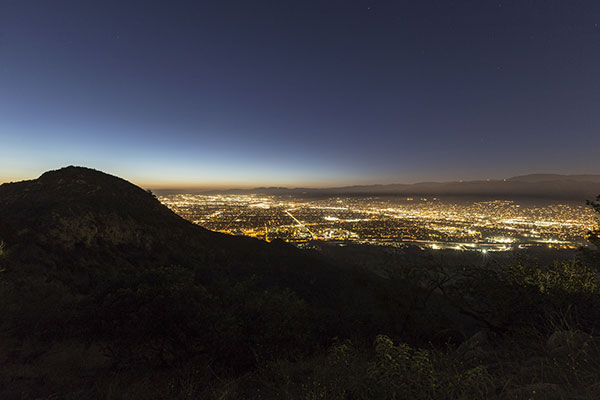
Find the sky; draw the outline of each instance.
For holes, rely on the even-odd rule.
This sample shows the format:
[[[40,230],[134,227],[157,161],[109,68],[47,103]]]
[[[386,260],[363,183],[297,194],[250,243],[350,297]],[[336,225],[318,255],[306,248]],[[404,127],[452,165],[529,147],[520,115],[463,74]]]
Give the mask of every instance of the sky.
[[[148,187],[330,186],[334,185],[500,178],[536,172],[600,174],[600,0],[392,1],[309,0],[127,1],[0,0],[0,182],[35,178],[45,171],[69,165],[81,165],[103,170]]]

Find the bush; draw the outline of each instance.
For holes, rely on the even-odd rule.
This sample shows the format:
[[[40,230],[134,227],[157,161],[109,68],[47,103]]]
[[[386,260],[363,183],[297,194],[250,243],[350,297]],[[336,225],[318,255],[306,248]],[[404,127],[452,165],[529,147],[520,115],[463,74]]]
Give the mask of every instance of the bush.
[[[390,399],[440,399],[485,398],[491,387],[491,378],[483,366],[462,370],[460,365],[452,360],[449,354],[414,348],[404,343],[395,345],[390,338],[380,335],[375,339],[375,361],[370,363],[367,376],[375,398]]]
[[[577,260],[567,262],[557,262],[542,267],[526,266],[521,264],[511,265],[498,265],[465,270],[453,284],[445,289],[448,298],[464,312],[487,324],[490,329],[501,332],[513,330],[523,327],[529,327],[544,332],[553,329],[557,318],[567,318],[570,325],[588,331],[593,331],[600,327],[600,284],[598,276],[594,271]]]
[[[597,248],[597,250],[600,250],[600,224],[593,229],[588,233],[588,237],[589,241],[593,243]],[[596,199],[596,201],[590,201],[586,202],[594,209],[594,211],[600,215],[600,195],[598,195]]]
[[[328,353],[326,366],[314,366],[313,375],[302,386],[303,398],[360,399],[477,399],[486,398],[493,388],[492,379],[486,368],[480,365],[468,369],[455,357],[455,353],[415,348],[405,343],[395,344],[388,336],[378,335],[374,343],[374,352],[370,354],[362,354],[347,341],[335,343]]]

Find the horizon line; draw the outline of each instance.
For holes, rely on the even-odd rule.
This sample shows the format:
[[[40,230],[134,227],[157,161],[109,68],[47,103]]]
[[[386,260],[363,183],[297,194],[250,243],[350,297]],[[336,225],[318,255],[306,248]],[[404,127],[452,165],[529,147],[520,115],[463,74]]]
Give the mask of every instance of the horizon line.
[[[525,173],[502,177],[494,177],[465,179],[459,178],[444,180],[431,180],[400,181],[384,180],[373,182],[367,182],[363,180],[334,182],[333,179],[330,183],[318,182],[311,183],[307,182],[297,185],[289,183],[285,184],[275,182],[271,183],[259,182],[250,183],[246,182],[184,182],[173,180],[164,180],[152,181],[139,177],[127,177],[126,175],[100,169],[91,168],[126,180],[142,188],[160,191],[186,190],[199,191],[232,190],[273,189],[277,188],[290,190],[309,189],[333,189],[353,187],[400,185],[435,184],[469,182],[499,182],[521,177],[540,175],[554,175],[567,177],[580,176],[600,177],[600,173],[573,173],[539,172]],[[7,177],[0,177],[0,185],[38,179],[45,172],[65,168],[67,166],[46,170],[33,177],[29,176]]]

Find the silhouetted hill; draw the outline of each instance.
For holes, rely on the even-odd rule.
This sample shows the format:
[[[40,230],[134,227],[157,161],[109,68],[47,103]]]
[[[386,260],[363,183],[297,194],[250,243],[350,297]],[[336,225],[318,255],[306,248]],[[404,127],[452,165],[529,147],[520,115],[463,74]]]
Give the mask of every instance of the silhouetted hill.
[[[0,185],[0,237],[11,246],[23,249],[23,257],[30,255],[40,260],[38,252],[46,253],[42,259],[49,263],[56,262],[66,263],[65,257],[81,265],[112,263],[118,265],[129,264],[140,265],[148,262],[165,263],[177,261],[177,252],[187,244],[193,244],[194,249],[209,248],[207,241],[213,234],[182,219],[160,204],[151,194],[122,179],[87,168],[69,167],[54,171],[47,172],[35,180]],[[189,237],[196,238],[190,243]]]
[[[119,338],[135,331],[135,341],[147,342],[144,335],[151,330],[155,318],[165,318],[165,326],[177,325],[161,307],[188,307],[187,297],[192,295],[194,317],[180,316],[186,324],[194,318],[211,318],[226,326],[205,331],[217,337],[201,339],[207,343],[219,343],[231,352],[238,347],[245,349],[242,366],[254,357],[245,344],[229,345],[218,329],[227,331],[238,340],[246,340],[254,322],[244,315],[245,304],[255,308],[256,318],[271,321],[287,321],[281,314],[290,315],[290,325],[310,317],[315,347],[346,332],[375,334],[394,324],[395,308],[386,306],[397,293],[383,288],[385,279],[362,269],[339,265],[313,251],[299,249],[280,240],[269,243],[256,239],[210,232],[181,218],[159,202],[152,194],[122,179],[89,168],[69,167],[46,173],[34,180],[0,185],[0,241],[7,243],[2,261],[2,277],[12,288],[6,300],[28,310],[12,312],[13,322],[6,322],[22,333],[43,324],[55,338],[67,335],[60,326],[76,331],[92,331],[87,333],[127,348],[129,344]],[[144,314],[149,327],[123,327],[120,304],[107,302],[111,298],[122,298],[129,313],[134,316],[149,304],[160,309]],[[294,335],[305,328],[262,327],[255,335]],[[199,336],[197,327],[188,327],[187,336]],[[376,303],[385,305],[377,314],[372,313]],[[98,312],[110,313],[97,319]],[[236,316],[231,321],[228,312]],[[27,311],[28,318],[20,317]]]
[[[12,259],[21,264],[41,266],[47,271],[52,271],[63,280],[75,279],[83,285],[95,276],[125,268],[145,268],[164,265],[179,265],[200,271],[206,281],[227,277],[237,281],[254,275],[266,285],[272,284],[291,285],[300,292],[315,297],[329,297],[330,293],[311,289],[335,279],[338,271],[320,260],[312,254],[280,241],[269,243],[251,238],[225,235],[206,230],[183,219],[164,206],[150,193],[122,179],[91,169],[73,166],[45,173],[35,180],[0,185],[0,239],[5,242],[13,255]]]
[[[165,229],[189,230],[187,223],[164,207],[149,193],[122,179],[87,168],[69,167],[60,170],[47,172],[36,180],[0,185],[0,215],[2,234],[8,242],[30,240],[42,243],[54,244],[70,248],[80,245],[87,247],[100,244],[113,245],[128,244],[150,248],[163,238]],[[207,235],[206,231],[200,228],[193,228],[197,234]]]

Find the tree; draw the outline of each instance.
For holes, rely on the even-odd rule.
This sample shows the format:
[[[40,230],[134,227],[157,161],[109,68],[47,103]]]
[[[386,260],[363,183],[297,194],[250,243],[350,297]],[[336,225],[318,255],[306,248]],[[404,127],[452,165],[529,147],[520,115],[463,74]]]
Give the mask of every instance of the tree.
[[[588,233],[588,240],[593,244],[600,250],[600,224]],[[587,201],[587,204],[591,206],[599,215],[600,217],[600,195],[596,196],[596,201]]]

